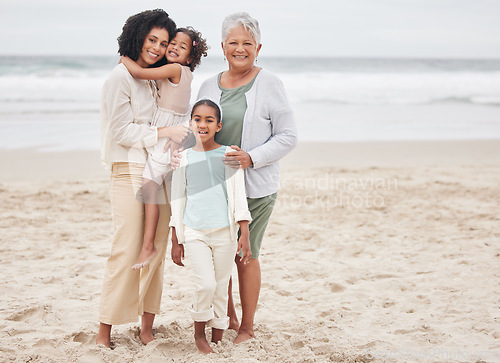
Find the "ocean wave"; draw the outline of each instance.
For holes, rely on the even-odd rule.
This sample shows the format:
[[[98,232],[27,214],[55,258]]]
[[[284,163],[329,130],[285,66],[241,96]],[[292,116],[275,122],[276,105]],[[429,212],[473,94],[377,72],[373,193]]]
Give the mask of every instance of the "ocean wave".
[[[364,70],[334,71],[326,69],[321,72],[316,71],[298,72],[275,72],[283,82],[292,103],[368,104],[412,104],[416,105],[451,102],[457,102],[484,105],[500,105],[500,70],[452,71],[422,71],[397,69],[391,72],[386,66],[375,71]],[[105,80],[106,74],[90,73],[86,70],[72,69],[43,70],[37,73],[0,75],[0,111],[8,104],[20,105],[37,109],[41,103],[91,103],[99,107],[102,86]],[[214,74],[209,69],[195,71],[192,87],[193,101],[203,81]]]
[[[500,106],[500,98],[488,97],[475,97],[463,98],[453,97],[429,99],[419,99],[421,100],[414,99],[392,98],[382,102],[379,100],[358,100],[336,99],[329,97],[323,98],[309,98],[298,101],[297,103],[305,105],[325,104],[338,105],[422,105],[445,104],[454,104],[452,103],[491,106]]]
[[[34,109],[14,111],[0,111],[0,116],[5,116],[26,115],[59,115],[66,114],[70,115],[79,114],[99,114],[100,110],[97,108],[92,108],[88,109]]]
[[[292,103],[303,103],[324,102],[344,104],[429,104],[439,102],[448,102],[453,100],[477,104],[488,104],[497,105],[500,98],[500,72],[481,73],[458,72],[454,73],[424,73],[414,74],[380,73],[374,74],[350,73],[298,74],[294,75],[286,74],[281,75]]]

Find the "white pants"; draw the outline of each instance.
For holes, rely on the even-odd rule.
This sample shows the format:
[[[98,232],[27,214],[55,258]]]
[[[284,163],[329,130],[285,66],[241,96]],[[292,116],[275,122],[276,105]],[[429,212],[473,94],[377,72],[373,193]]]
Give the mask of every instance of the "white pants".
[[[231,240],[229,227],[217,229],[194,230],[185,225],[185,241],[184,246],[186,258],[192,271],[195,284],[195,292],[192,305],[188,308],[194,321],[199,322],[206,322],[209,327],[220,329],[228,329],[229,319],[227,315],[228,285],[234,263],[237,245],[236,241]]]

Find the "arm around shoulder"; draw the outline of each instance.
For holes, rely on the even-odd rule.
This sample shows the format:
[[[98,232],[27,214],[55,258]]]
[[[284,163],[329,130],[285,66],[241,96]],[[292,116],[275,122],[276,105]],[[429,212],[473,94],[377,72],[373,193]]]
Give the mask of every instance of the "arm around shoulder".
[[[153,68],[144,68],[140,66],[134,61],[127,57],[122,57],[121,59],[123,63],[126,67],[132,76],[137,79],[147,80],[151,80],[172,79],[177,80],[176,84],[180,78],[182,70],[182,66],[179,64],[167,64],[159,67]]]

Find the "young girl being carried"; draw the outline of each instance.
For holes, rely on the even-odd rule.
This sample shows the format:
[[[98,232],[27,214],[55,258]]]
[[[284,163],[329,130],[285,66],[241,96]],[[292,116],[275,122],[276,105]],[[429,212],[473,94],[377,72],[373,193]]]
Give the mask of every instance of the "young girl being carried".
[[[215,134],[222,128],[220,107],[210,99],[201,99],[192,107],[190,127],[196,139],[196,144],[193,148],[183,151],[179,167],[174,170],[172,178],[172,199],[171,203],[172,215],[170,225],[172,229],[172,259],[177,265],[184,266],[182,261],[185,254],[193,273],[195,292],[193,302],[189,310],[194,321],[196,346],[202,353],[210,353],[212,350],[205,336],[205,325],[212,327],[212,342],[216,343],[222,339],[224,330],[228,328],[229,320],[227,313],[228,285],[236,253],[242,252],[241,261],[245,264],[251,260],[248,225],[252,221],[248,208],[245,190],[244,170],[226,166],[223,161],[225,153],[232,150],[229,146],[222,146],[214,141]],[[238,241],[238,229],[242,231]]]
[[[136,270],[147,266],[157,252],[154,242],[158,220],[159,212],[157,192],[169,173],[170,153],[167,144],[173,142],[179,144],[188,134],[189,106],[190,105],[192,73],[196,67],[200,64],[202,56],[206,56],[208,48],[206,40],[202,38],[202,34],[191,27],[177,29],[176,36],[170,40],[166,50],[166,59],[168,64],[155,68],[143,68],[128,57],[122,57],[121,61],[127,68],[133,77],[138,79],[157,80],[158,89],[158,106],[153,118],[151,125],[159,127],[172,127],[172,138],[164,138],[153,147],[147,149],[148,153],[148,160],[145,166],[143,176],[144,180],[142,190],[145,208],[145,221],[143,243],[137,262],[131,267]],[[150,54],[153,58],[156,54]]]

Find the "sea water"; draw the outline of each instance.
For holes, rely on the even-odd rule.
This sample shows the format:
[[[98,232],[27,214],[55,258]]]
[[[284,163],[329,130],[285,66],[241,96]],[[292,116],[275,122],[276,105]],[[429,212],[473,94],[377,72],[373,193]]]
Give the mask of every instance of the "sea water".
[[[259,57],[257,65],[270,70],[282,80],[294,111],[299,130],[299,140],[311,142],[319,141],[408,140],[475,139],[500,138],[500,60],[325,58]],[[36,147],[42,150],[99,149],[99,113],[102,83],[118,61],[118,56],[74,57],[50,56],[27,57],[0,56],[0,148]],[[194,73],[192,101],[194,102],[200,85],[205,79],[228,68],[223,59],[208,56]]]

